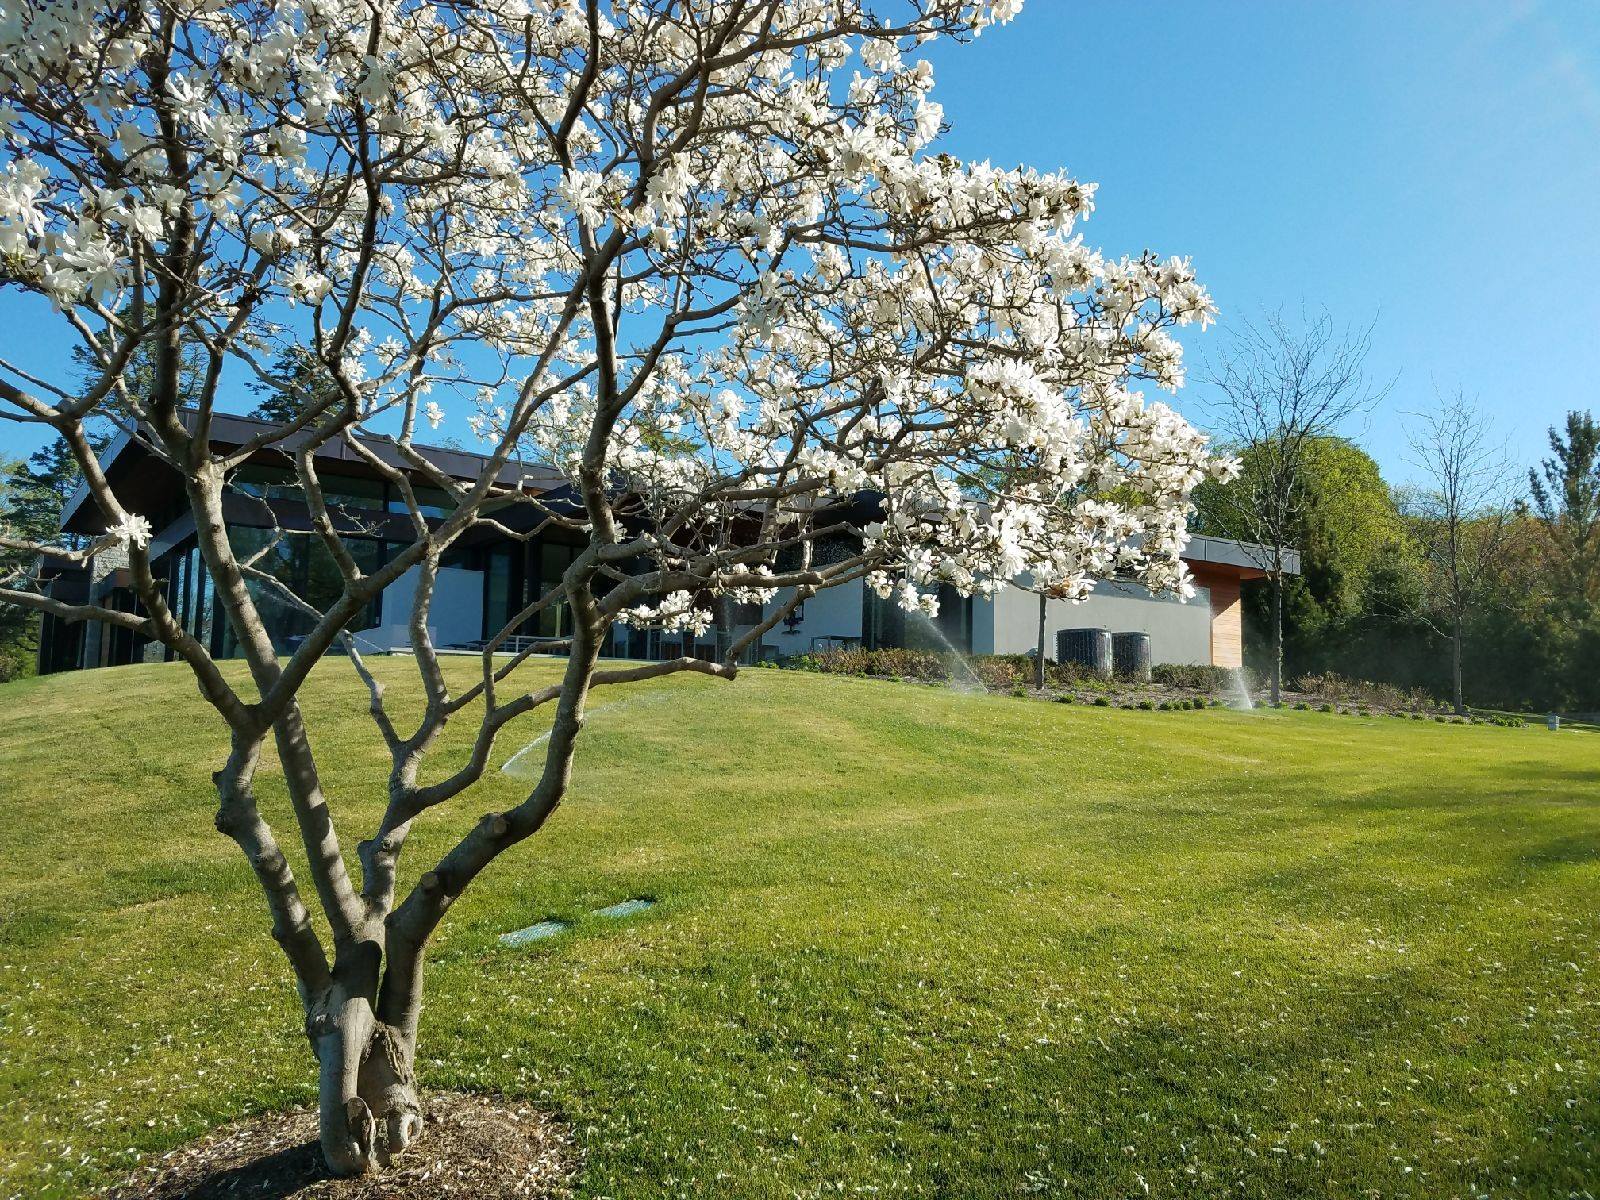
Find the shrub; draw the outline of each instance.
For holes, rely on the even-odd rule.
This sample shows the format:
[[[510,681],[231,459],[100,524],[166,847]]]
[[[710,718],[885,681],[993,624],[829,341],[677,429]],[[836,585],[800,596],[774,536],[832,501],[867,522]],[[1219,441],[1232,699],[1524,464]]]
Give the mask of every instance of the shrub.
[[[1070,693],[1061,693],[1054,696],[1055,702],[1065,704],[1070,704],[1075,702],[1076,697]]]
[[[0,684],[7,683],[34,676],[36,671],[35,647],[31,639],[5,647],[0,647]]]
[[[933,681],[949,679],[952,665],[933,652],[896,648],[878,650],[848,649],[829,650],[789,657],[780,664],[789,669],[804,670],[835,674],[897,677],[922,681]]]
[[[991,656],[975,657],[967,660],[970,668],[985,688],[992,690],[1010,690],[1032,679],[1032,661],[1025,656]]]
[[[1294,690],[1323,697],[1333,702],[1388,710],[1397,709],[1419,709],[1432,707],[1435,703],[1431,695],[1422,688],[1402,688],[1392,684],[1350,679],[1329,672],[1304,675],[1293,682]]]
[[[1190,664],[1160,663],[1152,667],[1152,681],[1163,686],[1195,690],[1211,693],[1235,690],[1236,685],[1236,673],[1228,669],[1208,664]],[[1254,681],[1247,674],[1246,679],[1247,686],[1254,687]]]

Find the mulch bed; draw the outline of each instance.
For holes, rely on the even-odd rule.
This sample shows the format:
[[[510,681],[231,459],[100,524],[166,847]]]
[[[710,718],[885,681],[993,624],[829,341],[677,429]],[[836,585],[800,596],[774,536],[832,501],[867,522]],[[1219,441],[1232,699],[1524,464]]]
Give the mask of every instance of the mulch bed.
[[[404,1157],[388,1171],[351,1179],[329,1177],[318,1147],[318,1122],[315,1110],[296,1110],[234,1123],[151,1163],[105,1196],[105,1200],[481,1200],[549,1200],[569,1196],[578,1163],[568,1132],[554,1119],[525,1104],[499,1096],[431,1092],[424,1097],[426,1111],[424,1131]]]

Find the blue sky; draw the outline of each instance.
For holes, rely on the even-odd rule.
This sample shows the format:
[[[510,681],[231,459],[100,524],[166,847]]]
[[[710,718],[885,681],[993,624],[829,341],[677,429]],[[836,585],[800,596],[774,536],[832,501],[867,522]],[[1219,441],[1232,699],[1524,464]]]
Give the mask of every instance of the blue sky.
[[[1093,244],[1117,253],[1151,249],[1190,256],[1228,319],[1277,308],[1326,307],[1342,322],[1376,320],[1372,372],[1399,380],[1384,406],[1357,435],[1395,480],[1406,478],[1402,414],[1459,385],[1482,399],[1515,460],[1530,464],[1544,449],[1544,430],[1572,407],[1600,408],[1591,359],[1600,348],[1600,4],[1580,0],[1029,0],[1021,18],[967,46],[938,50],[939,97],[954,128],[946,148],[962,156],[1071,172],[1100,184],[1099,211],[1083,230]],[[65,350],[46,309],[0,293],[0,337],[6,356],[47,371]],[[0,423],[0,457],[31,451],[38,437]],[[1189,341],[1194,364],[1221,340],[1215,329]],[[1189,394],[1181,407],[1203,421],[1204,411]]]
[[[1357,435],[1393,479],[1407,476],[1402,416],[1458,385],[1481,398],[1517,461],[1532,462],[1545,448],[1545,429],[1572,407],[1600,408],[1600,392],[1587,361],[1600,344],[1600,6],[1585,0],[1380,0],[1310,3],[1297,0],[1029,0],[1017,22],[938,58],[940,89],[958,154],[1065,169],[1102,185],[1085,238],[1106,251],[1188,254],[1227,318],[1283,307],[1325,306],[1342,322],[1378,321],[1371,360],[1375,376],[1399,378],[1387,403]],[[1193,365],[1219,340],[1215,328],[1189,343]],[[1198,420],[1205,413],[1188,393],[1181,406]]]

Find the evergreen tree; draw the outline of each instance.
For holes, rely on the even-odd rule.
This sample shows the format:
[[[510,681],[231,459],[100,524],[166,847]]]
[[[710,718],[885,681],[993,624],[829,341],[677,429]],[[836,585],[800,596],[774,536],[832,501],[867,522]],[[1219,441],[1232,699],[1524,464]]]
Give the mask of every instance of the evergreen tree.
[[[156,348],[152,342],[143,342],[132,354],[120,374],[123,389],[136,400],[147,403],[153,391],[156,377]],[[202,346],[185,339],[180,342],[178,377],[179,406],[188,406],[200,392],[204,379],[206,364]],[[70,356],[84,394],[101,382],[105,371],[88,349],[80,344],[72,347]],[[127,423],[130,417],[118,394],[114,391],[107,406],[108,414]]]
[[[1555,427],[1548,430],[1552,455],[1529,473],[1532,508],[1544,527],[1552,559],[1551,566],[1558,589],[1557,599],[1574,621],[1580,622],[1592,615],[1600,593],[1600,426],[1589,412],[1571,411],[1567,417],[1564,437]]]
[[[300,416],[309,404],[323,401],[336,385],[326,368],[313,351],[300,345],[291,344],[284,347],[272,362],[269,372],[271,382],[260,382],[251,385],[253,391],[264,397],[250,415],[255,418],[280,423],[291,422]]]
[[[63,509],[83,478],[65,439],[58,437],[24,460],[11,464],[0,479],[0,524],[25,540],[71,544],[76,540],[60,538],[59,529]],[[38,615],[21,608],[0,604],[0,681],[31,672],[37,650]],[[27,553],[0,550],[0,577],[30,566]],[[105,437],[92,438],[96,451],[104,448]]]

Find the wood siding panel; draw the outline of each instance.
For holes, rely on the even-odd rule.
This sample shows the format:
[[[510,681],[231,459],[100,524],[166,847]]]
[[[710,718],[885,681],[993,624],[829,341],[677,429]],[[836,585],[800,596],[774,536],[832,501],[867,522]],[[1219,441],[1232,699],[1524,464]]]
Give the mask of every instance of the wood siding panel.
[[[1241,582],[1237,576],[1216,572],[1196,572],[1196,583],[1209,589],[1211,610],[1211,660],[1213,665],[1226,668],[1237,668],[1243,665]]]

